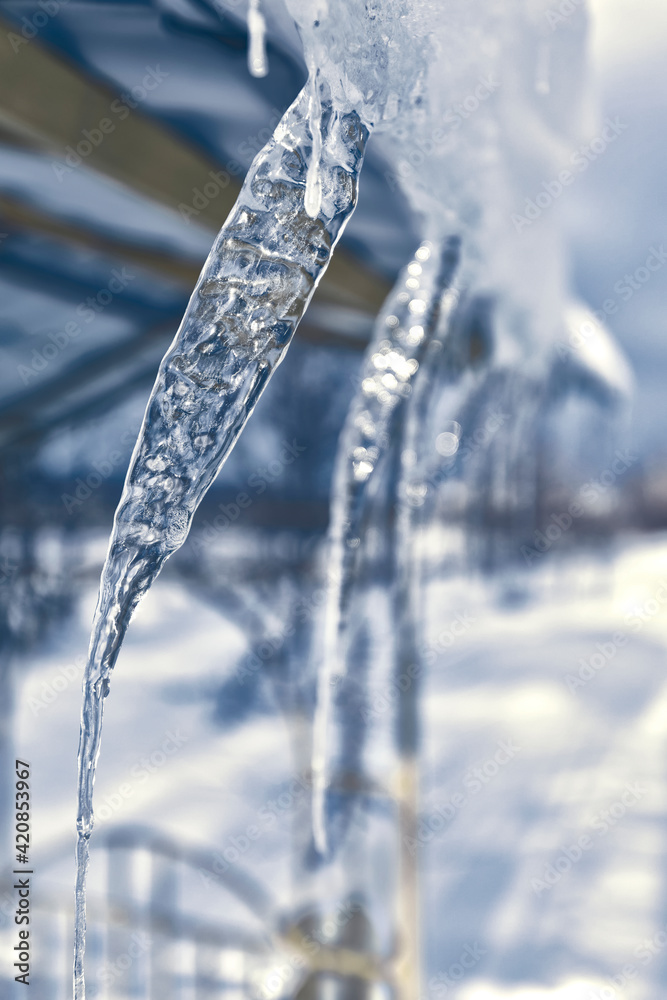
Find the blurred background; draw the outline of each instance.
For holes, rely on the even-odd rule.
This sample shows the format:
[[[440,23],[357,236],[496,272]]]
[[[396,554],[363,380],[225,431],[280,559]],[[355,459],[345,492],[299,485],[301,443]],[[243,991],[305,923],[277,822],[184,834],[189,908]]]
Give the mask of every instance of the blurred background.
[[[372,699],[380,739],[350,753],[341,793],[374,801],[332,870],[320,871],[308,855],[308,730],[315,692],[310,647],[323,600],[321,562],[335,449],[376,312],[418,239],[408,210],[371,142],[356,212],[288,354],[195,519],[189,540],[170,562],[136,616],[114,676],[97,779],[89,912],[88,993],[98,997],[358,999],[407,996],[417,982],[423,997],[653,1000],[667,984],[667,798],[664,654],[667,643],[667,468],[664,327],[667,287],[665,174],[667,14],[661,0],[593,0],[589,65],[599,116],[628,126],[554,207],[570,247],[572,284],[592,310],[603,310],[636,375],[636,395],[622,441],[625,464],[581,538],[575,529],[511,572],[467,578],[436,564],[426,598],[419,811],[411,838],[402,837],[401,772],[382,727],[392,699],[380,684]],[[0,980],[4,998],[22,995],[11,968],[15,933],[12,876],[14,756],[30,762],[33,817],[33,997],[44,1000],[70,997],[76,771],[81,679],[98,582],[114,510],[159,361],[174,335],[209,247],[235,199],[245,171],[306,79],[298,38],[280,1],[267,3],[269,75],[258,80],[248,73],[245,0],[4,0],[0,7],[0,451],[0,726],[3,884],[0,893]],[[385,620],[381,615],[365,641],[381,656]]]

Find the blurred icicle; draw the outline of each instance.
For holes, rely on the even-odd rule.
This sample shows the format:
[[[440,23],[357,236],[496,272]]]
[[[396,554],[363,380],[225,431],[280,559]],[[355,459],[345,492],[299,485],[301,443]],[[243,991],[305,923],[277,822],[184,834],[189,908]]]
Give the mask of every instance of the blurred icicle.
[[[427,423],[432,396],[440,389],[438,363],[450,331],[452,315],[459,298],[458,288],[452,286],[442,298],[439,322],[426,352],[407,405],[402,433],[394,443],[399,452],[393,542],[395,636],[394,683],[399,695],[396,719],[396,744],[399,757],[398,794],[400,857],[397,931],[402,941],[402,959],[398,972],[401,996],[420,996],[420,931],[418,873],[413,851],[407,846],[416,842],[419,810],[418,752],[419,748],[419,694],[422,668],[419,637],[424,604],[419,547],[419,530],[427,489],[425,473],[432,427]]]
[[[304,209],[307,164],[313,143],[309,125],[310,95],[306,89],[286,112],[273,137],[251,166],[236,204],[215,243],[203,269],[178,332],[161,365],[135,449],[115,518],[107,559],[103,569],[85,677],[79,759],[75,966],[75,1000],[85,997],[83,970],[85,938],[85,891],[93,817],[92,794],[100,743],[104,700],[109,690],[110,676],[133,612],[169,556],[183,544],[199,502],[217,475],[275,368],[280,363],[355,204],[368,131],[354,112],[341,113],[328,102],[322,107],[320,173],[322,185],[320,212],[314,220]]]
[[[360,387],[352,403],[340,438],[333,479],[329,534],[328,591],[321,642],[312,756],[313,786],[313,836],[316,849],[323,855],[328,850],[325,823],[332,685],[345,672],[342,642],[345,633],[348,605],[361,538],[361,526],[368,499],[370,482],[379,463],[397,432],[406,399],[410,396],[414,379],[438,321],[442,293],[450,284],[458,262],[459,240],[452,237],[435,246],[429,242],[422,243],[399,277],[376,322],[373,338],[364,359]]]
[[[396,673],[399,677],[406,672],[407,668],[418,661],[418,622],[422,614],[423,602],[420,595],[419,555],[416,549],[418,530],[429,487],[427,481],[430,453],[429,445],[436,431],[429,423],[429,411],[433,396],[441,389],[439,363],[451,329],[452,317],[459,300],[459,290],[454,285],[443,294],[438,324],[424,357],[406,411],[402,435],[396,444],[399,449],[399,473],[396,488],[396,514],[393,545],[395,576],[395,600],[397,631]],[[410,685],[410,697],[402,700],[403,715],[399,714],[397,746],[402,757],[415,756],[417,743],[416,718],[416,682]],[[450,430],[452,452],[457,451],[459,440],[457,434]],[[460,432],[460,425],[452,424]]]
[[[249,0],[249,4],[247,16],[247,23],[249,39],[248,56],[248,66],[250,74],[258,79],[268,75],[268,63],[266,51],[266,25],[264,17],[261,11],[261,0]]]

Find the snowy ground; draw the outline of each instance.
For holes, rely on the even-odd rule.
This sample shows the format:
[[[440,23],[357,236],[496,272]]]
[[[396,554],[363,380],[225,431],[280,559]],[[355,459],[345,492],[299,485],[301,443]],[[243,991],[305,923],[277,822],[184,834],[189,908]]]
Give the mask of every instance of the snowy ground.
[[[441,585],[431,591],[429,648],[438,654],[426,690],[422,813],[415,853],[423,867],[424,997],[483,1000],[656,1000],[667,982],[667,777],[664,764],[667,733],[667,680],[664,669],[667,640],[667,538],[628,541],[608,563],[565,563],[547,588],[538,574],[531,580],[550,596],[490,606],[479,588]],[[190,845],[224,847],[256,821],[266,803],[291,787],[295,808],[276,811],[242,861],[281,905],[289,900],[291,824],[305,804],[296,784],[288,731],[282,717],[263,713],[227,735],[213,723],[209,695],[246,649],[242,631],[167,577],[151,591],[133,624],[112,683],[95,794],[99,835],[114,824],[143,823]],[[91,588],[62,635],[21,670],[16,697],[15,747],[32,768],[35,892],[70,907],[73,872],[75,793],[81,668],[95,597]],[[36,983],[32,995],[40,1000],[65,997],[69,957],[60,943],[57,960],[44,946],[35,956],[35,971],[43,960],[60,982],[60,994]],[[209,918],[225,917],[253,932],[253,917],[211,892]],[[104,868],[94,850],[90,892],[93,902],[102,893]],[[7,976],[14,927],[2,924],[2,975]],[[24,995],[10,982],[7,997]]]
[[[664,540],[626,545],[609,565],[566,568],[551,599],[513,611],[507,608],[484,612],[432,675],[427,703],[428,746],[426,816],[427,924],[431,986],[444,985],[466,946],[478,944],[485,954],[450,994],[465,1000],[554,997],[564,1000],[603,1000],[614,997],[642,1000],[660,996],[666,979],[667,910],[665,902],[665,754],[667,690],[664,668],[667,636],[667,551]],[[459,606],[475,615],[475,605]]]

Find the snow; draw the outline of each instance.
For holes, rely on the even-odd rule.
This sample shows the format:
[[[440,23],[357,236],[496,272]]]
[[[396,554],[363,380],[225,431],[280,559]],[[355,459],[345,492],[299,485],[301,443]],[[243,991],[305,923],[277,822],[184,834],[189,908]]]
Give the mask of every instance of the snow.
[[[480,587],[433,587],[428,594],[430,639],[433,643],[458,613],[474,617],[473,626],[438,658],[423,696],[426,724],[420,816],[426,833],[417,853],[423,869],[424,935],[427,954],[422,994],[436,1000],[443,994],[428,982],[446,976],[468,944],[486,952],[464,976],[453,995],[469,1000],[609,1000],[610,978],[633,964],[638,973],[612,996],[629,1000],[655,1000],[664,979],[662,872],[667,861],[665,745],[667,608],[667,537],[625,540],[610,562],[566,561],[561,565],[560,590],[544,584],[524,606],[500,607]],[[248,641],[233,622],[210,610],[176,580],[163,577],[139,609],[114,678],[95,793],[98,807],[126,783],[134,789],[98,834],[128,822],[144,823],[186,843],[223,847],[255,820],[263,804],[289,785],[293,762],[284,721],[276,713],[227,734],[212,722],[210,690],[232,672]],[[16,695],[16,748],[32,764],[36,869],[39,893],[71,904],[76,728],[81,673],[36,717],[29,705],[83,649],[95,592],[91,588],[81,602],[74,625],[50,649],[27,660]],[[242,865],[285,902],[292,849],[287,812],[245,853]],[[536,892],[530,885],[586,834],[594,845],[551,886]],[[140,759],[158,750],[169,730],[189,739],[145,781],[131,775]],[[583,686],[570,690],[566,682],[620,631],[629,637]],[[500,742],[521,748],[477,791],[465,777],[495,758]],[[105,876],[101,853],[93,848],[90,890],[96,900]],[[457,791],[467,796],[450,821],[440,820]],[[211,915],[232,905],[210,892],[205,899]],[[627,785],[639,787],[639,798],[620,806]],[[603,811],[612,809],[610,828],[600,833]],[[187,701],[173,684],[187,679]],[[237,907],[236,920],[252,926]]]

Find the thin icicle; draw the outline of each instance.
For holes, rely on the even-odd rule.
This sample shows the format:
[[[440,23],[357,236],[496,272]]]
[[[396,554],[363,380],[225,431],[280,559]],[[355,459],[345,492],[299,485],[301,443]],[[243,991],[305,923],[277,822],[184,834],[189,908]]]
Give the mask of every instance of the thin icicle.
[[[249,39],[248,56],[248,66],[250,74],[258,79],[268,75],[268,63],[266,51],[266,25],[264,17],[261,11],[261,0],[249,0],[249,4],[247,16],[247,23]]]
[[[439,322],[416,378],[413,392],[407,404],[402,431],[396,442],[398,471],[393,538],[395,656],[393,665],[396,690],[400,692],[396,709],[396,743],[399,754],[398,803],[400,845],[399,854],[400,890],[398,900],[397,931],[403,942],[404,959],[399,972],[401,995],[420,997],[420,913],[417,865],[409,845],[418,840],[419,802],[418,756],[419,750],[419,694],[421,686],[420,627],[425,601],[423,592],[418,530],[422,520],[427,488],[424,473],[433,438],[428,421],[431,400],[440,388],[438,365],[443,347],[450,333],[452,316],[459,298],[458,289],[452,286],[443,296]],[[405,677],[411,678],[410,683],[404,684]]]
[[[101,736],[104,697],[108,694],[110,676],[132,613],[168,558],[185,541],[194,511],[221,468],[272,373],[283,358],[296,327],[330,259],[331,253],[356,204],[357,187],[368,131],[354,111],[343,115],[327,103],[324,113],[321,161],[323,196],[317,221],[304,210],[305,177],[311,140],[308,118],[310,95],[306,89],[288,109],[271,140],[254,161],[235,206],[212,248],[174,341],[160,366],[119,504],[102,577],[85,677],[79,757],[77,872],[74,983],[75,1000],[84,999],[85,892],[93,818],[92,794]]]
[[[416,555],[414,551],[416,531],[429,489],[427,479],[432,441],[429,435],[428,420],[430,404],[435,393],[440,387],[438,380],[438,363],[451,328],[453,314],[459,299],[458,289],[452,286],[442,297],[439,322],[415,381],[414,391],[407,405],[403,431],[399,444],[399,478],[397,486],[396,519],[394,537],[394,560],[396,576],[396,613],[398,644],[397,655],[397,677],[404,673],[417,657],[416,623],[422,602],[418,595],[418,573],[416,569]],[[452,455],[458,450],[461,428],[457,422],[452,422],[438,437],[441,455],[445,449]],[[398,747],[404,753],[414,753],[416,735],[408,725],[402,734],[399,721]]]
[[[311,92],[309,107],[309,120],[312,137],[312,151],[307,173],[305,199],[305,208],[308,215],[314,219],[319,215],[322,197],[322,187],[320,165],[322,145],[321,118],[322,114],[319,84],[319,73],[313,69],[310,76]]]
[[[370,480],[392,439],[402,405],[411,392],[413,380],[437,322],[443,289],[448,285],[458,263],[458,240],[451,240],[436,248],[429,243],[422,243],[412,260],[403,271],[379,315],[372,340],[363,363],[361,385],[351,407],[340,439],[334,474],[329,533],[329,586],[325,611],[313,739],[312,767],[313,777],[313,837],[316,848],[322,854],[326,853],[325,802],[327,782],[328,736],[333,680],[344,673],[341,640],[345,627],[346,614]]]

